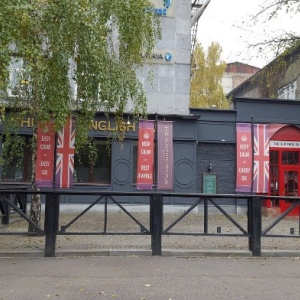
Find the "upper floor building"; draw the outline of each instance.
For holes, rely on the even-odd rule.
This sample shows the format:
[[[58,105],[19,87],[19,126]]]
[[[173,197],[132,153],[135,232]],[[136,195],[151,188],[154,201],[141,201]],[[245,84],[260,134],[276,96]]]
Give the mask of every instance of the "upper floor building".
[[[222,78],[222,83],[223,89],[225,94],[227,94],[237,87],[261,69],[259,68],[238,62],[234,62],[232,63],[228,63],[226,69]]]
[[[300,46],[289,49],[290,50],[279,56],[262,69],[249,78],[244,82],[227,94],[227,96],[233,99],[236,98],[266,98],[281,99],[300,100]]]

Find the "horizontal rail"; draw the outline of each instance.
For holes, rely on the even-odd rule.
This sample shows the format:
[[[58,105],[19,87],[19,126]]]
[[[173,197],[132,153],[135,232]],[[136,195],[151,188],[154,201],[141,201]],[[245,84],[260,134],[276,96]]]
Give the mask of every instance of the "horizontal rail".
[[[270,230],[276,225],[291,211],[296,207],[300,205],[300,197],[256,195],[240,194],[214,194],[192,193],[187,194],[183,193],[147,191],[148,192],[116,192],[92,190],[68,190],[60,189],[26,190],[0,189],[0,200],[11,207],[17,212],[28,222],[33,222],[21,210],[7,199],[7,195],[12,194],[23,194],[27,195],[36,194],[46,195],[45,218],[45,230],[35,225],[40,232],[26,235],[46,235],[45,248],[45,256],[55,256],[55,250],[56,236],[61,235],[123,235],[134,236],[138,235],[147,236],[151,235],[151,247],[153,255],[161,255],[162,236],[167,235],[174,236],[178,235],[193,236],[236,237],[246,237],[249,241],[249,248],[253,256],[261,256],[261,239],[266,237],[283,238],[298,238],[300,235],[294,234],[287,235],[277,234],[269,234]],[[59,217],[59,197],[63,195],[69,195],[96,196],[96,200],[91,204],[82,212],[67,224],[58,229]],[[140,227],[140,232],[108,232],[107,227],[108,201],[116,205]],[[104,229],[89,232],[83,231],[66,231],[69,227],[94,206],[100,203],[104,205]],[[148,196],[150,216],[150,230],[133,216],[116,197],[127,197],[130,196]],[[192,203],[187,204],[191,206],[171,224],[166,226],[163,230],[163,209],[165,205],[163,199],[167,197],[193,199]],[[261,209],[262,201],[267,199],[272,200],[288,200],[292,203],[288,209],[263,230]],[[203,205],[204,209],[203,232],[171,232],[170,230],[190,213],[199,205]],[[236,233],[212,233],[208,231],[208,205],[213,206],[235,226],[240,232]],[[227,199],[235,200],[237,204],[242,200],[246,200],[248,205],[247,216],[247,227],[246,229],[227,213],[217,201]],[[0,232],[0,235],[24,235],[24,232]]]

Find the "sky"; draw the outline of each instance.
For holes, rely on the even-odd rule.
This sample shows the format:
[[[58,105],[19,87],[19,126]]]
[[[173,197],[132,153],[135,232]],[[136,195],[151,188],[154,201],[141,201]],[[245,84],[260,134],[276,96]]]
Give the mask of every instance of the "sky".
[[[212,42],[217,42],[222,48],[221,59],[227,63],[236,62],[240,62],[262,68],[275,58],[274,53],[265,48],[261,51],[258,50],[258,47],[254,48],[250,46],[276,36],[284,31],[300,33],[300,28],[299,23],[300,19],[300,15],[281,13],[277,18],[272,21],[265,22],[267,17],[261,16],[257,23],[253,20],[253,16],[262,10],[263,6],[275,0],[211,0],[208,6],[198,21],[197,40],[206,50]]]

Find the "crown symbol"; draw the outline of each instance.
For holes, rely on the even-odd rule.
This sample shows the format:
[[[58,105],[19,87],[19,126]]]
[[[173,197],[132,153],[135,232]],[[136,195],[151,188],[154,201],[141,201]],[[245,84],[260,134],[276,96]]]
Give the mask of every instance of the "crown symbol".
[[[242,137],[242,141],[245,142],[247,141],[247,138],[244,134]]]

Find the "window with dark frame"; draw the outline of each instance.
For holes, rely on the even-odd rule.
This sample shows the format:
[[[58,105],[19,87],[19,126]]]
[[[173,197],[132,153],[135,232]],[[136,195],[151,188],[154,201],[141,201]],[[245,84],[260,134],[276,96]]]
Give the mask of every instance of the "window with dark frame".
[[[8,153],[10,153],[10,158],[8,161],[4,156],[3,158],[5,162],[2,169],[2,178],[3,182],[30,182],[32,175],[32,136],[21,136],[22,142],[22,151],[20,156],[16,155],[15,151],[12,149],[14,145],[9,145]],[[5,141],[2,142],[5,143]]]
[[[99,140],[95,140],[95,143],[97,151],[97,158],[94,166],[90,163],[89,156],[88,152],[80,153],[79,156],[75,154],[74,161],[74,183],[89,183],[110,184],[111,180],[111,148],[110,144],[108,140],[103,140],[97,139]]]
[[[299,164],[299,152],[297,151],[282,151],[282,164],[297,165]]]

